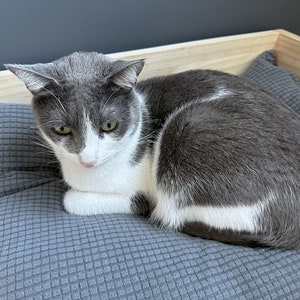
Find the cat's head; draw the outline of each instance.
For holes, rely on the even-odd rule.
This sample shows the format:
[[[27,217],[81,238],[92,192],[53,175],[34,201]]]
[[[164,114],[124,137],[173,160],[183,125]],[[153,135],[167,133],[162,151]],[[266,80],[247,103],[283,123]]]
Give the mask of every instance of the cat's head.
[[[117,60],[115,61],[108,57],[98,53],[77,52],[52,62],[44,64],[22,65],[6,65],[7,68],[23,81],[33,96],[32,105],[33,112],[43,136],[53,149],[60,160],[66,159],[84,167],[91,167],[98,166],[113,157],[131,143],[133,137],[137,130],[141,115],[141,97],[135,92],[134,87],[144,64],[144,60],[127,61]]]

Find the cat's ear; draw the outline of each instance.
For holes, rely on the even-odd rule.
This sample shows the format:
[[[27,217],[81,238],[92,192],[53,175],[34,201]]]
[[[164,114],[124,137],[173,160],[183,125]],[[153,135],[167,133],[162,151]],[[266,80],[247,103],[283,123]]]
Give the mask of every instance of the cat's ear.
[[[127,61],[118,60],[114,62],[111,74],[108,75],[107,79],[108,81],[113,83],[118,86],[127,90],[131,90],[135,85],[137,81],[138,76],[142,70],[144,66],[144,60],[141,60]]]
[[[29,91],[33,94],[37,94],[41,91],[43,91],[45,87],[50,85],[51,84],[58,84],[56,80],[47,74],[47,64],[20,65],[18,64],[5,64],[5,67],[23,81]]]

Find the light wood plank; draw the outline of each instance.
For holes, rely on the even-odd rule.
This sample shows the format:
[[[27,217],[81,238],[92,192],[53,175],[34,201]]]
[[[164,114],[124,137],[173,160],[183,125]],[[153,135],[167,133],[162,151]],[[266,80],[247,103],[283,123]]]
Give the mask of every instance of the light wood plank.
[[[141,79],[148,78],[154,76],[171,74],[191,69],[203,68],[207,68],[220,70],[235,74],[240,74],[245,71],[251,62],[262,52],[266,50],[275,48],[279,33],[275,30],[271,31],[225,37],[197,41],[139,50],[118,53],[109,55],[116,59],[133,59],[146,58],[146,63],[145,68],[141,74]]]
[[[276,47],[277,59],[277,61],[278,65],[287,68],[295,73],[300,77],[300,36],[293,34],[283,30],[281,30],[278,39]]]
[[[22,81],[20,80],[9,71],[1,71],[0,74],[0,102],[17,103],[29,103],[31,99],[31,94],[26,88]]]
[[[273,30],[269,31],[217,38],[156,47],[111,54],[108,55],[116,59],[136,59],[145,58],[146,62],[144,70],[142,71],[140,79],[144,79],[154,76],[171,74],[191,69],[204,68],[215,69],[235,74],[242,74],[258,55],[265,50],[274,49],[278,52],[278,64],[294,71],[300,76],[300,64],[299,57],[300,37],[283,30]],[[23,83],[8,71],[0,71],[0,102],[23,103],[30,103],[31,95],[26,89]]]

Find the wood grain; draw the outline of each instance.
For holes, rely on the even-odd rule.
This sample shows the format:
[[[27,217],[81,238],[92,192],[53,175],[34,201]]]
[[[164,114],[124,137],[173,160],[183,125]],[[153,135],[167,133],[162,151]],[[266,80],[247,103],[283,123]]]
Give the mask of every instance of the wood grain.
[[[287,68],[295,73],[300,77],[300,36],[290,33],[286,31],[282,30],[279,35],[276,46],[277,58],[277,62],[279,66]]]

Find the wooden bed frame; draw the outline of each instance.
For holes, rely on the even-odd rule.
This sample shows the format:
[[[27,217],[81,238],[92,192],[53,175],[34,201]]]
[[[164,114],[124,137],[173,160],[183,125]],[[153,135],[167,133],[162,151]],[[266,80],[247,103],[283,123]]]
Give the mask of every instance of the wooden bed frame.
[[[296,73],[300,78],[300,36],[296,35],[284,30],[274,30],[233,36],[216,38],[183,43],[170,45],[110,54],[110,56],[116,59],[130,59],[145,58],[146,62],[145,67],[140,76],[140,80],[154,76],[171,74],[191,69],[204,68],[221,70],[237,75],[243,73],[258,55],[266,50],[274,49],[277,53],[278,58],[277,61],[279,66],[285,67]],[[31,95],[26,89],[23,83],[8,71],[0,71],[0,102],[13,103],[30,103]]]

